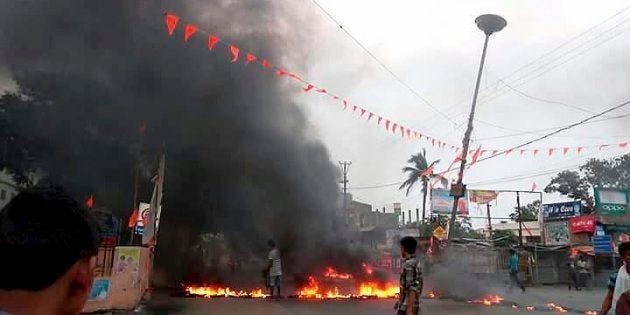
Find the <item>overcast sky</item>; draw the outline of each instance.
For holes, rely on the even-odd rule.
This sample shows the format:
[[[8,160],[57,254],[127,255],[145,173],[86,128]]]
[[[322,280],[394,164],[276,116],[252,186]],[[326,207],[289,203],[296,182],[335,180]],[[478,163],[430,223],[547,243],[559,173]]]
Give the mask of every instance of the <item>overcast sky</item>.
[[[464,127],[457,129],[452,121],[462,124],[468,115],[483,41],[483,34],[473,21],[480,14],[492,13],[502,15],[508,22],[507,28],[491,37],[476,118],[472,146],[487,149],[508,148],[535,138],[538,134],[522,134],[522,131],[534,131],[567,125],[590,116],[589,111],[598,112],[630,99],[630,60],[626,57],[630,47],[630,10],[624,1],[449,1],[401,1],[317,0],[320,4],[377,57],[433,105],[448,116],[448,120],[417,98],[383,69],[312,2],[305,0],[308,14],[304,22],[318,27],[312,38],[318,49],[304,58],[308,66],[307,79],[374,112],[447,142],[461,146]],[[401,169],[410,155],[426,147],[429,159],[441,159],[438,170],[446,169],[456,155],[452,151],[435,149],[425,141],[408,140],[389,134],[375,124],[343,111],[327,98],[303,93],[295,97],[308,112],[314,133],[328,146],[334,161],[351,161],[350,187],[365,187],[399,182],[404,178]],[[535,157],[512,153],[510,157],[500,157],[479,163],[464,175],[470,188],[530,190],[534,182],[542,190],[553,174],[534,176],[547,170],[575,167],[590,157],[613,157],[629,150],[613,148],[601,150],[586,150],[578,157],[573,151],[563,157],[560,151],[550,157],[544,152]],[[585,146],[630,141],[630,118],[607,120],[578,127],[526,147],[536,148]],[[381,208],[401,201],[404,210],[420,207],[420,190],[414,190],[408,198],[395,185],[376,189],[352,189],[355,198]],[[516,203],[514,194],[502,194],[492,216],[506,217]],[[569,104],[566,106],[534,100],[506,87],[504,83],[532,97]],[[630,113],[629,106],[611,113],[607,117]],[[544,202],[564,200],[560,196],[544,195]],[[535,198],[525,196],[521,201],[526,204]],[[476,226],[483,224],[483,220],[473,220]],[[472,216],[482,214],[473,208]],[[519,180],[517,176],[531,176]],[[568,106],[578,106],[582,111]]]

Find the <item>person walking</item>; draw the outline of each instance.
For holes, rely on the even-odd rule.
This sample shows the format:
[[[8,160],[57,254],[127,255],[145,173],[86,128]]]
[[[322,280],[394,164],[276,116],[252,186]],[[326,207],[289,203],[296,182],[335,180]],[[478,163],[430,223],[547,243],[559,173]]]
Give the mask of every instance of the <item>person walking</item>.
[[[519,259],[517,251],[515,249],[511,249],[510,251],[511,255],[508,262],[508,268],[510,279],[510,285],[509,289],[511,292],[515,284],[516,285],[521,288],[521,289],[523,293],[525,292],[525,288],[523,284],[520,280],[518,276],[518,267]]]
[[[588,265],[586,258],[584,256],[580,255],[577,262],[578,282],[581,287],[587,287],[587,281],[589,276],[589,272]]]
[[[569,281],[568,288],[570,291],[573,286],[577,291],[580,291],[581,289],[578,282],[577,275],[577,270],[576,263],[574,257],[569,257],[568,266]]]
[[[268,254],[268,264],[267,268],[268,272],[269,284],[270,295],[273,299],[274,295],[274,288],[277,288],[277,294],[276,298],[281,298],[280,292],[281,292],[280,288],[282,272],[281,259],[279,250],[276,248],[276,244],[272,239],[267,242],[270,250]]]
[[[401,268],[400,280],[399,299],[395,307],[398,315],[420,315],[420,297],[423,287],[423,278],[420,261],[416,256],[417,241],[413,237],[409,237],[404,237],[400,240],[401,254],[403,261]]]

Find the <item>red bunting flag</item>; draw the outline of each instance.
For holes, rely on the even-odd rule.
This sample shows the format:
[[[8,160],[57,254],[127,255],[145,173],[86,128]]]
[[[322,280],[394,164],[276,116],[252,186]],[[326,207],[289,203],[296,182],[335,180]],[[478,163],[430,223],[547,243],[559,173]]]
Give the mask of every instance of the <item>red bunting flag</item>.
[[[520,151],[520,155],[522,156],[525,152],[527,150],[523,149],[518,150]]]
[[[136,226],[138,218],[138,210],[139,209],[135,208],[130,217],[128,221],[128,226],[129,228],[133,228]]]
[[[257,57],[254,55],[250,53],[247,53],[246,58],[246,65],[257,60]]]
[[[535,149],[533,152],[533,155],[536,156],[539,151],[539,149]]]
[[[362,108],[361,111],[360,117],[363,117],[366,111],[367,110]]]
[[[491,154],[493,156],[497,154],[498,152],[498,150],[493,150]]]
[[[537,186],[535,182],[533,182],[531,189],[532,193],[533,192],[536,190]]]
[[[406,129],[402,126],[400,126],[401,136],[402,137],[404,138],[405,130]]]
[[[271,67],[272,66],[266,59],[262,59],[261,64],[263,68],[267,69]]]
[[[513,150],[514,149],[509,149],[505,151],[505,154],[506,156],[510,154]]]
[[[570,149],[571,148],[566,147],[564,148],[563,149],[563,155],[566,155],[567,153]]]
[[[213,35],[209,35],[208,40],[208,48],[209,50],[213,50],[214,46],[219,42],[219,38],[217,36]]]
[[[323,88],[319,88],[321,89],[317,89],[316,92],[323,93],[327,93],[327,90]]]
[[[390,121],[388,120],[386,120],[385,127],[386,125],[386,130],[389,131],[389,127]]]
[[[230,61],[233,63],[237,61],[239,56],[239,53],[240,49],[233,45],[230,45],[230,50],[233,56],[233,59]]]
[[[550,157],[553,153],[555,149],[553,148],[549,148],[548,153],[548,154]]]
[[[377,125],[381,126],[380,125],[380,124],[383,118],[380,116],[379,115]]]
[[[392,133],[396,134],[395,133],[398,126],[397,123],[394,123],[392,129]]]
[[[480,158],[481,157],[489,150],[481,150],[480,154]],[[450,146],[453,147],[455,146]]]
[[[621,148],[625,148],[626,147],[628,143],[620,143],[619,146]]]
[[[306,92],[312,91],[311,90],[315,87],[312,84],[308,84],[302,89]]]
[[[89,195],[85,202],[86,207],[89,209],[93,208],[95,204],[95,198],[93,194],[92,194],[90,195]]]
[[[433,173],[433,165],[432,165],[428,167],[421,173],[421,175],[422,177],[427,176],[431,176]]]
[[[345,100],[343,100],[343,106],[344,108],[342,109],[346,110],[347,108],[348,102]]]
[[[481,146],[479,146],[479,148],[474,152],[472,157],[471,166],[475,164],[481,155]]]
[[[450,165],[448,169],[449,172],[453,166],[454,165],[458,162],[462,161],[463,153],[464,152],[461,152],[457,154],[457,155]]]
[[[418,138],[418,132],[417,131],[413,131],[415,139],[416,138]]]
[[[166,24],[169,35],[173,36],[174,30],[179,21],[179,17],[176,16],[170,13],[167,13],[166,16]]]
[[[434,148],[435,146],[435,139],[433,138],[431,138],[431,143]]]
[[[357,105],[353,105],[353,114],[357,109]]]
[[[374,115],[374,113],[370,112],[369,111],[368,121],[371,120],[371,119]]]
[[[582,147],[578,147],[577,150],[577,154],[579,155],[584,148]]]
[[[335,100],[338,100],[339,98],[339,97],[335,95],[334,94],[332,98]]]
[[[408,129],[406,130],[407,136],[408,137],[412,136],[409,134],[411,133],[410,129]]]
[[[280,68],[279,67],[276,71],[276,73],[278,76],[282,76],[288,74],[288,72]],[[326,90],[324,89],[322,89],[324,92],[324,94]]]
[[[195,33],[197,32],[197,28],[195,25],[191,24],[187,24],[185,28],[185,32],[184,37],[185,41],[188,41],[191,36]]]
[[[300,76],[294,73],[289,73],[289,77],[294,78],[292,79],[300,80],[301,82],[301,78],[299,77]]]

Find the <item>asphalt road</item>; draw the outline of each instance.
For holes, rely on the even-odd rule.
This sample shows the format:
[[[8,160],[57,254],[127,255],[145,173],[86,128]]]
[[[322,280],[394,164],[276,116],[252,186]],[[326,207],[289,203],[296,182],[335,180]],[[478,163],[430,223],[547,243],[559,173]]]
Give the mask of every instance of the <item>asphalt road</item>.
[[[152,301],[136,310],[136,314],[214,314],[218,315],[229,314],[256,314],[265,315],[270,314],[287,315],[342,314],[361,315],[394,314],[393,304],[395,300],[339,300],[317,301],[305,301],[290,299],[286,299],[278,301],[270,300],[223,298],[206,299],[202,298],[184,298],[160,297],[152,299]],[[487,306],[455,301],[447,299],[439,300],[433,300],[427,299],[422,302],[422,314],[450,314],[473,315],[482,314],[486,315],[503,314],[558,314],[543,305],[537,305],[535,311],[529,311],[521,307],[515,309],[508,305]],[[569,312],[569,314],[585,314],[582,312]]]

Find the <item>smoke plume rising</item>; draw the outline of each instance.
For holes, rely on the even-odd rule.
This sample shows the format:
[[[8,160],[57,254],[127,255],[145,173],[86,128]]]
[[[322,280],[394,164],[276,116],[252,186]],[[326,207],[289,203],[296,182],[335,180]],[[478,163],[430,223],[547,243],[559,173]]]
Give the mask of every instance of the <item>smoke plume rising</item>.
[[[181,22],[173,37],[168,37],[163,20],[164,10],[171,10],[201,28],[212,31],[222,38],[277,63],[291,63],[281,51],[286,50],[298,55],[303,54],[308,45],[291,19],[298,19],[299,9],[286,3],[251,1],[79,1],[3,0],[0,9],[0,61],[19,89],[25,106],[2,105],[9,132],[28,147],[29,165],[82,196],[95,192],[97,205],[105,206],[125,222],[132,209],[134,166],[139,163],[141,170],[141,200],[148,201],[151,187],[148,180],[154,173],[159,152],[166,151],[166,171],[160,243],[157,250],[157,267],[167,269],[174,280],[180,277],[186,267],[187,253],[200,232],[222,232],[233,246],[243,252],[260,253],[268,238],[274,238],[285,253],[302,252],[305,262],[319,255],[334,255],[321,248],[335,248],[331,245],[337,236],[337,172],[325,147],[309,135],[305,117],[282,82],[256,65],[231,64],[228,50],[218,46],[212,53],[205,48],[206,36],[199,35],[184,43]],[[146,135],[140,135],[138,129],[145,121],[147,126]]]

